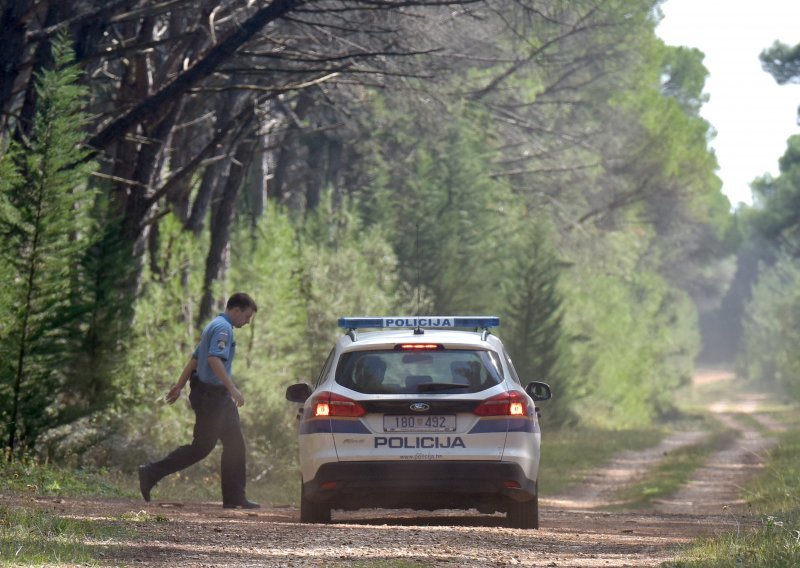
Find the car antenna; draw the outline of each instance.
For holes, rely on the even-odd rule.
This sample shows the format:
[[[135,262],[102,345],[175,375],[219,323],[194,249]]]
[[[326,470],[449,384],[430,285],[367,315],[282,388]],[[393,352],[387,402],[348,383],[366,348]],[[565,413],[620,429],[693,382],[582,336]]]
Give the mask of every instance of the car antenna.
[[[415,252],[417,267],[416,281],[417,295],[417,304],[416,315],[419,319],[421,308],[421,270],[420,247],[420,226],[418,221],[416,224]],[[413,330],[415,335],[420,335],[424,334],[424,331],[418,323],[417,328]]]

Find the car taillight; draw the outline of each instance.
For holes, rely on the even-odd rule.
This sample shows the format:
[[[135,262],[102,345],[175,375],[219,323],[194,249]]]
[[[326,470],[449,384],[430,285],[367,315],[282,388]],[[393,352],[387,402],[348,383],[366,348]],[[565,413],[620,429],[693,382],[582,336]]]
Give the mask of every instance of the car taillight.
[[[474,409],[474,413],[480,416],[526,416],[530,415],[529,402],[525,396],[515,391],[510,391],[490,398],[483,401]]]
[[[395,349],[403,351],[425,351],[442,350],[443,348],[442,344],[422,343],[408,343],[395,346]]]
[[[366,410],[359,404],[353,400],[338,394],[325,391],[321,393],[313,398],[311,402],[311,406],[314,417],[336,416],[337,417],[359,417],[366,414]]]

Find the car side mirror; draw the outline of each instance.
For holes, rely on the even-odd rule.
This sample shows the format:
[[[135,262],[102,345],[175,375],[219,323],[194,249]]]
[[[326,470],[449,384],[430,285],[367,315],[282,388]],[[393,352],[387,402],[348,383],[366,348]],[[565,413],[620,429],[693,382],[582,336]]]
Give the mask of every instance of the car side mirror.
[[[548,384],[535,381],[528,384],[525,388],[525,390],[534,401],[542,401],[550,399],[552,396],[552,390]]]
[[[312,395],[312,389],[307,383],[298,383],[288,387],[286,391],[286,399],[291,402],[303,403]]]

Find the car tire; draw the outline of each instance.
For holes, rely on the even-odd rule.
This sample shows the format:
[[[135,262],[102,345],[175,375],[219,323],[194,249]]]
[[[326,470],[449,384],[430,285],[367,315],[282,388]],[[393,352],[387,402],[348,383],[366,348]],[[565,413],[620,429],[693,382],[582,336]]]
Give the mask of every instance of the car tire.
[[[538,494],[531,500],[523,502],[510,501],[507,511],[507,520],[510,527],[524,529],[539,529],[539,521]]]
[[[300,519],[301,523],[326,524],[331,523],[331,508],[327,503],[321,502],[315,502],[308,500],[305,496],[304,491],[301,487]]]

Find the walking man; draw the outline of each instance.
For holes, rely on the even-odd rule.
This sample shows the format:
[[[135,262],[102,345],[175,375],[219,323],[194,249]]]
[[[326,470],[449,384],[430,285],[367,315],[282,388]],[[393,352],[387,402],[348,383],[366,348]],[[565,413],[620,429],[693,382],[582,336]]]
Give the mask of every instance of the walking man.
[[[236,347],[232,328],[240,328],[249,323],[257,308],[255,301],[246,293],[236,293],[229,298],[224,312],[220,314],[205,327],[199,343],[176,383],[166,395],[167,403],[172,404],[178,399],[185,384],[189,381],[191,386],[189,399],[196,416],[192,443],[180,447],[159,461],[139,466],[140,490],[145,501],[150,501],[150,492],[161,478],[184,469],[206,457],[214,448],[218,440],[223,444],[221,463],[221,482],[223,507],[252,509],[261,507],[245,497],[246,475],[246,458],[244,438],[242,433],[238,410],[245,402],[244,397],[232,380],[232,365]]]

